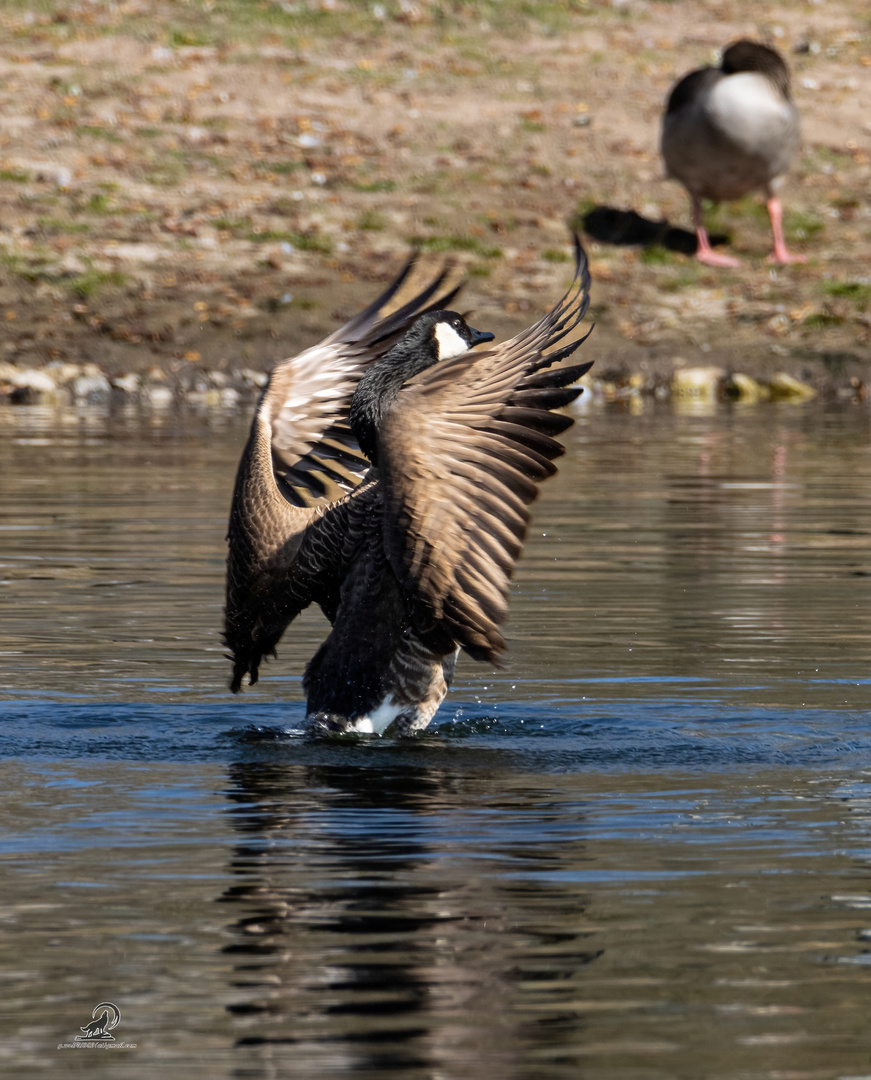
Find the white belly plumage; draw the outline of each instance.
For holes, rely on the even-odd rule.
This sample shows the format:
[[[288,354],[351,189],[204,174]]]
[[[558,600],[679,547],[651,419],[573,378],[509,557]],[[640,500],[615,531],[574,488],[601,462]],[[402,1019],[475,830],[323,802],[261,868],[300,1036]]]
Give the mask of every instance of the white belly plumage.
[[[357,718],[349,722],[348,730],[353,732],[379,735],[384,733],[403,711],[407,710],[409,706],[404,706],[395,702],[392,694],[388,694],[382,702],[366,716]]]

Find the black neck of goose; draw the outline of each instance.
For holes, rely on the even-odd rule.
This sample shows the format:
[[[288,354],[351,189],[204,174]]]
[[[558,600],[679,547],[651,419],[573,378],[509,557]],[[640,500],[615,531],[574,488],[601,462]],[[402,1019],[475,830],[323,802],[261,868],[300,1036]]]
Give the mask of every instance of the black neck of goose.
[[[406,342],[400,342],[377,362],[361,377],[351,401],[349,415],[350,425],[360,447],[371,463],[377,467],[377,454],[378,434],[385,417],[395,402],[401,388],[406,381],[436,362],[437,357],[402,347]]]

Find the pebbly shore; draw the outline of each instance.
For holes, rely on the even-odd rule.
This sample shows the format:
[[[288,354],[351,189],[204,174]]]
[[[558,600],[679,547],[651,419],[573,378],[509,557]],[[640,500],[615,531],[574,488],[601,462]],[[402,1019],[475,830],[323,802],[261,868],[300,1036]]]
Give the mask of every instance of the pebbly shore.
[[[208,370],[187,364],[187,369],[170,373],[156,365],[145,371],[110,375],[93,363],[77,364],[55,361],[40,367],[21,366],[0,361],[0,407],[39,405],[49,407],[134,405],[159,410],[186,406],[225,410],[251,406],[268,381],[269,373],[248,367]],[[856,377],[813,383],[782,369],[758,377],[712,364],[690,365],[678,358],[670,369],[663,368],[647,373],[609,370],[604,377],[588,376],[583,380],[589,399],[599,402],[639,401],[648,400],[710,403],[732,400],[750,404],[769,402],[803,402],[819,399],[866,403],[869,399],[865,383]]]

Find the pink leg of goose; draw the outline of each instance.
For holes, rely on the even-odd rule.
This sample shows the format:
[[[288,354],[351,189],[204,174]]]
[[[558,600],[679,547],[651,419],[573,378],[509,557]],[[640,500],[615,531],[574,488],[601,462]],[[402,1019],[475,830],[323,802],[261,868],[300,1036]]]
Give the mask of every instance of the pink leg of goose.
[[[693,196],[692,200],[694,224],[697,238],[697,246],[696,259],[704,264],[719,267],[735,267],[740,266],[740,261],[733,257],[714,251],[710,244],[703,220],[701,200]]]
[[[766,262],[783,264],[796,263],[803,263],[807,261],[806,256],[793,254],[788,251],[784,240],[782,224],[782,206],[778,196],[772,196],[766,203],[771,224],[774,242],[774,252],[768,256]]]

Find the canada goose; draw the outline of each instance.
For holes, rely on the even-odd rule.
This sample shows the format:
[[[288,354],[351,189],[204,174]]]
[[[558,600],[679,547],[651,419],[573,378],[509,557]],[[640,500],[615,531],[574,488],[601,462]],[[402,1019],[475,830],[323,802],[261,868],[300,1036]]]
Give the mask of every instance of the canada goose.
[[[799,113],[791,97],[789,72],[783,58],[773,49],[749,40],[739,40],[726,49],[719,68],[706,67],[690,72],[672,88],[667,101],[662,123],[661,148],[667,175],[683,184],[691,198],[698,245],[696,258],[708,265],[730,267],[741,265],[736,258],[712,250],[703,222],[701,199],[721,201],[737,199],[758,188],[766,195],[775,248],[768,261],[783,263],[807,261],[804,256],[789,253],[783,237],[781,203],[777,193],[800,144]]]
[[[592,364],[552,367],[575,352],[580,340],[565,341],[587,312],[590,281],[585,257],[576,239],[576,271],[572,287],[550,312],[514,338],[481,352],[471,350],[494,336],[471,329],[460,314],[444,308],[457,290],[435,299],[444,275],[393,315],[379,315],[410,267],[372,305],[322,343],[275,367],[258,405],[237,476],[230,517],[225,632],[233,663],[231,690],[238,691],[245,675],[255,683],[262,658],[271,654],[290,621],[312,601],[320,605],[333,628],[306,668],[307,724],[312,730],[404,734],[425,728],[447,692],[460,648],[476,659],[497,663],[506,645],[498,627],[506,620],[509,580],[520,553],[538,483],[557,470],[551,461],[565,451],[554,437],[572,425],[570,417],[552,412],[577,398],[582,389],[571,386]]]

